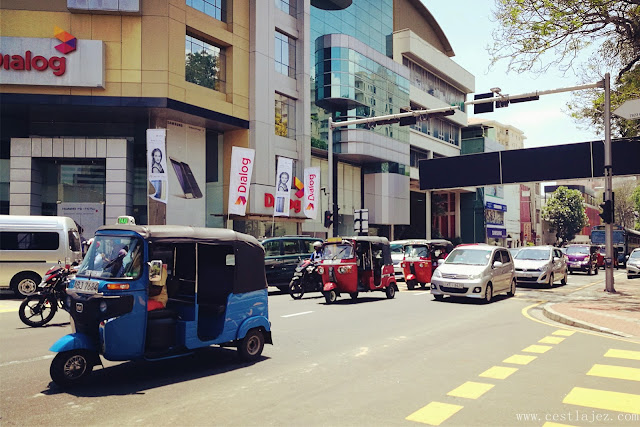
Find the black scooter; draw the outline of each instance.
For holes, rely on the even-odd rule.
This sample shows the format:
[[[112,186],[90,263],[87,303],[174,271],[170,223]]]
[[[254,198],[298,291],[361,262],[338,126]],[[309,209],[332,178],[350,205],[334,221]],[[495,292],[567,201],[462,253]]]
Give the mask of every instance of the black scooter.
[[[321,292],[323,287],[322,277],[317,271],[317,264],[309,259],[305,259],[300,262],[296,268],[294,275],[289,285],[289,293],[293,299],[301,299],[305,292]]]
[[[65,309],[66,288],[71,276],[77,271],[69,266],[58,265],[49,269],[45,275],[42,282],[38,287],[38,292],[25,298],[21,304],[19,310],[19,317],[24,324],[33,327],[39,327],[48,323],[54,316],[58,309]]]

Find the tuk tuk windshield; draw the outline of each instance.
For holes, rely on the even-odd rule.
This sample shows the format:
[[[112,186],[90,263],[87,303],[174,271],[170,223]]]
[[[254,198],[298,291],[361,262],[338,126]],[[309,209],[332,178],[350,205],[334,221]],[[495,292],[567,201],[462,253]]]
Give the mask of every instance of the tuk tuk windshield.
[[[424,245],[406,245],[405,248],[405,256],[410,257],[415,257],[428,258],[429,256],[429,250],[428,246]]]
[[[353,248],[350,244],[342,243],[330,244],[324,244],[322,252],[322,260],[348,259],[353,258]]]
[[[89,248],[81,264],[78,268],[77,276],[84,277],[118,279],[137,279],[140,275],[142,271],[143,246],[141,239],[133,237],[110,236],[100,235],[95,237],[93,242]]]

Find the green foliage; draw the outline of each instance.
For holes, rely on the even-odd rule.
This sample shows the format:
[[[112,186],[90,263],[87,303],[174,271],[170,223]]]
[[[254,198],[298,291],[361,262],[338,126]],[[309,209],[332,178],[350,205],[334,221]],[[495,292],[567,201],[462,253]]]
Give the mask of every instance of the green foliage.
[[[640,231],[640,186],[639,186],[637,187],[636,187],[631,196],[631,198],[635,211],[636,216],[635,229]]]
[[[579,190],[571,190],[563,186],[559,186],[551,196],[542,210],[541,214],[543,219],[549,223],[552,231],[556,233],[556,239],[565,242],[570,241],[574,239],[576,234],[583,228],[588,225],[588,218],[585,211],[585,202]]]
[[[579,70],[586,83],[593,83],[607,72],[617,75],[612,83],[612,110],[625,101],[639,97],[640,71],[637,66],[640,61],[640,5],[638,0],[496,0],[494,19],[502,25],[493,34],[494,44],[488,48],[493,63],[503,60],[508,61],[508,69],[517,72],[532,72],[542,74],[553,68],[566,72]],[[574,105],[569,106],[573,117],[590,125],[594,124],[602,128],[603,119],[602,90],[594,90],[575,96]],[[615,117],[612,132],[614,136],[630,137],[640,135],[640,123]],[[592,54],[585,62],[583,52]]]
[[[186,54],[185,81],[216,90],[220,90],[220,82],[218,76],[219,72],[218,63],[218,57],[211,55],[206,52],[197,52]]]

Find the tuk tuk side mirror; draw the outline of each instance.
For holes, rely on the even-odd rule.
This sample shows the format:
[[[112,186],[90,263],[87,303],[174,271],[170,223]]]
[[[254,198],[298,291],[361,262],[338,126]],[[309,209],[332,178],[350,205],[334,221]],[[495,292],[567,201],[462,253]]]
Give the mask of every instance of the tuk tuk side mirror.
[[[227,266],[235,266],[235,255],[233,254],[227,254],[225,260],[226,267]]]
[[[153,260],[148,263],[149,265],[149,281],[152,282],[156,282],[161,281],[162,277],[162,264],[163,266],[162,260]]]

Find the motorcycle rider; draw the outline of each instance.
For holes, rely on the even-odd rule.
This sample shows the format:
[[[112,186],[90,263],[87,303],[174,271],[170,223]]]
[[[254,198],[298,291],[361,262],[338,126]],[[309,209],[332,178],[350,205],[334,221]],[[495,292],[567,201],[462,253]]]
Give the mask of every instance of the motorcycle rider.
[[[309,259],[313,262],[314,262],[321,259],[322,257],[322,242],[318,241],[316,241],[313,245],[314,251]]]

